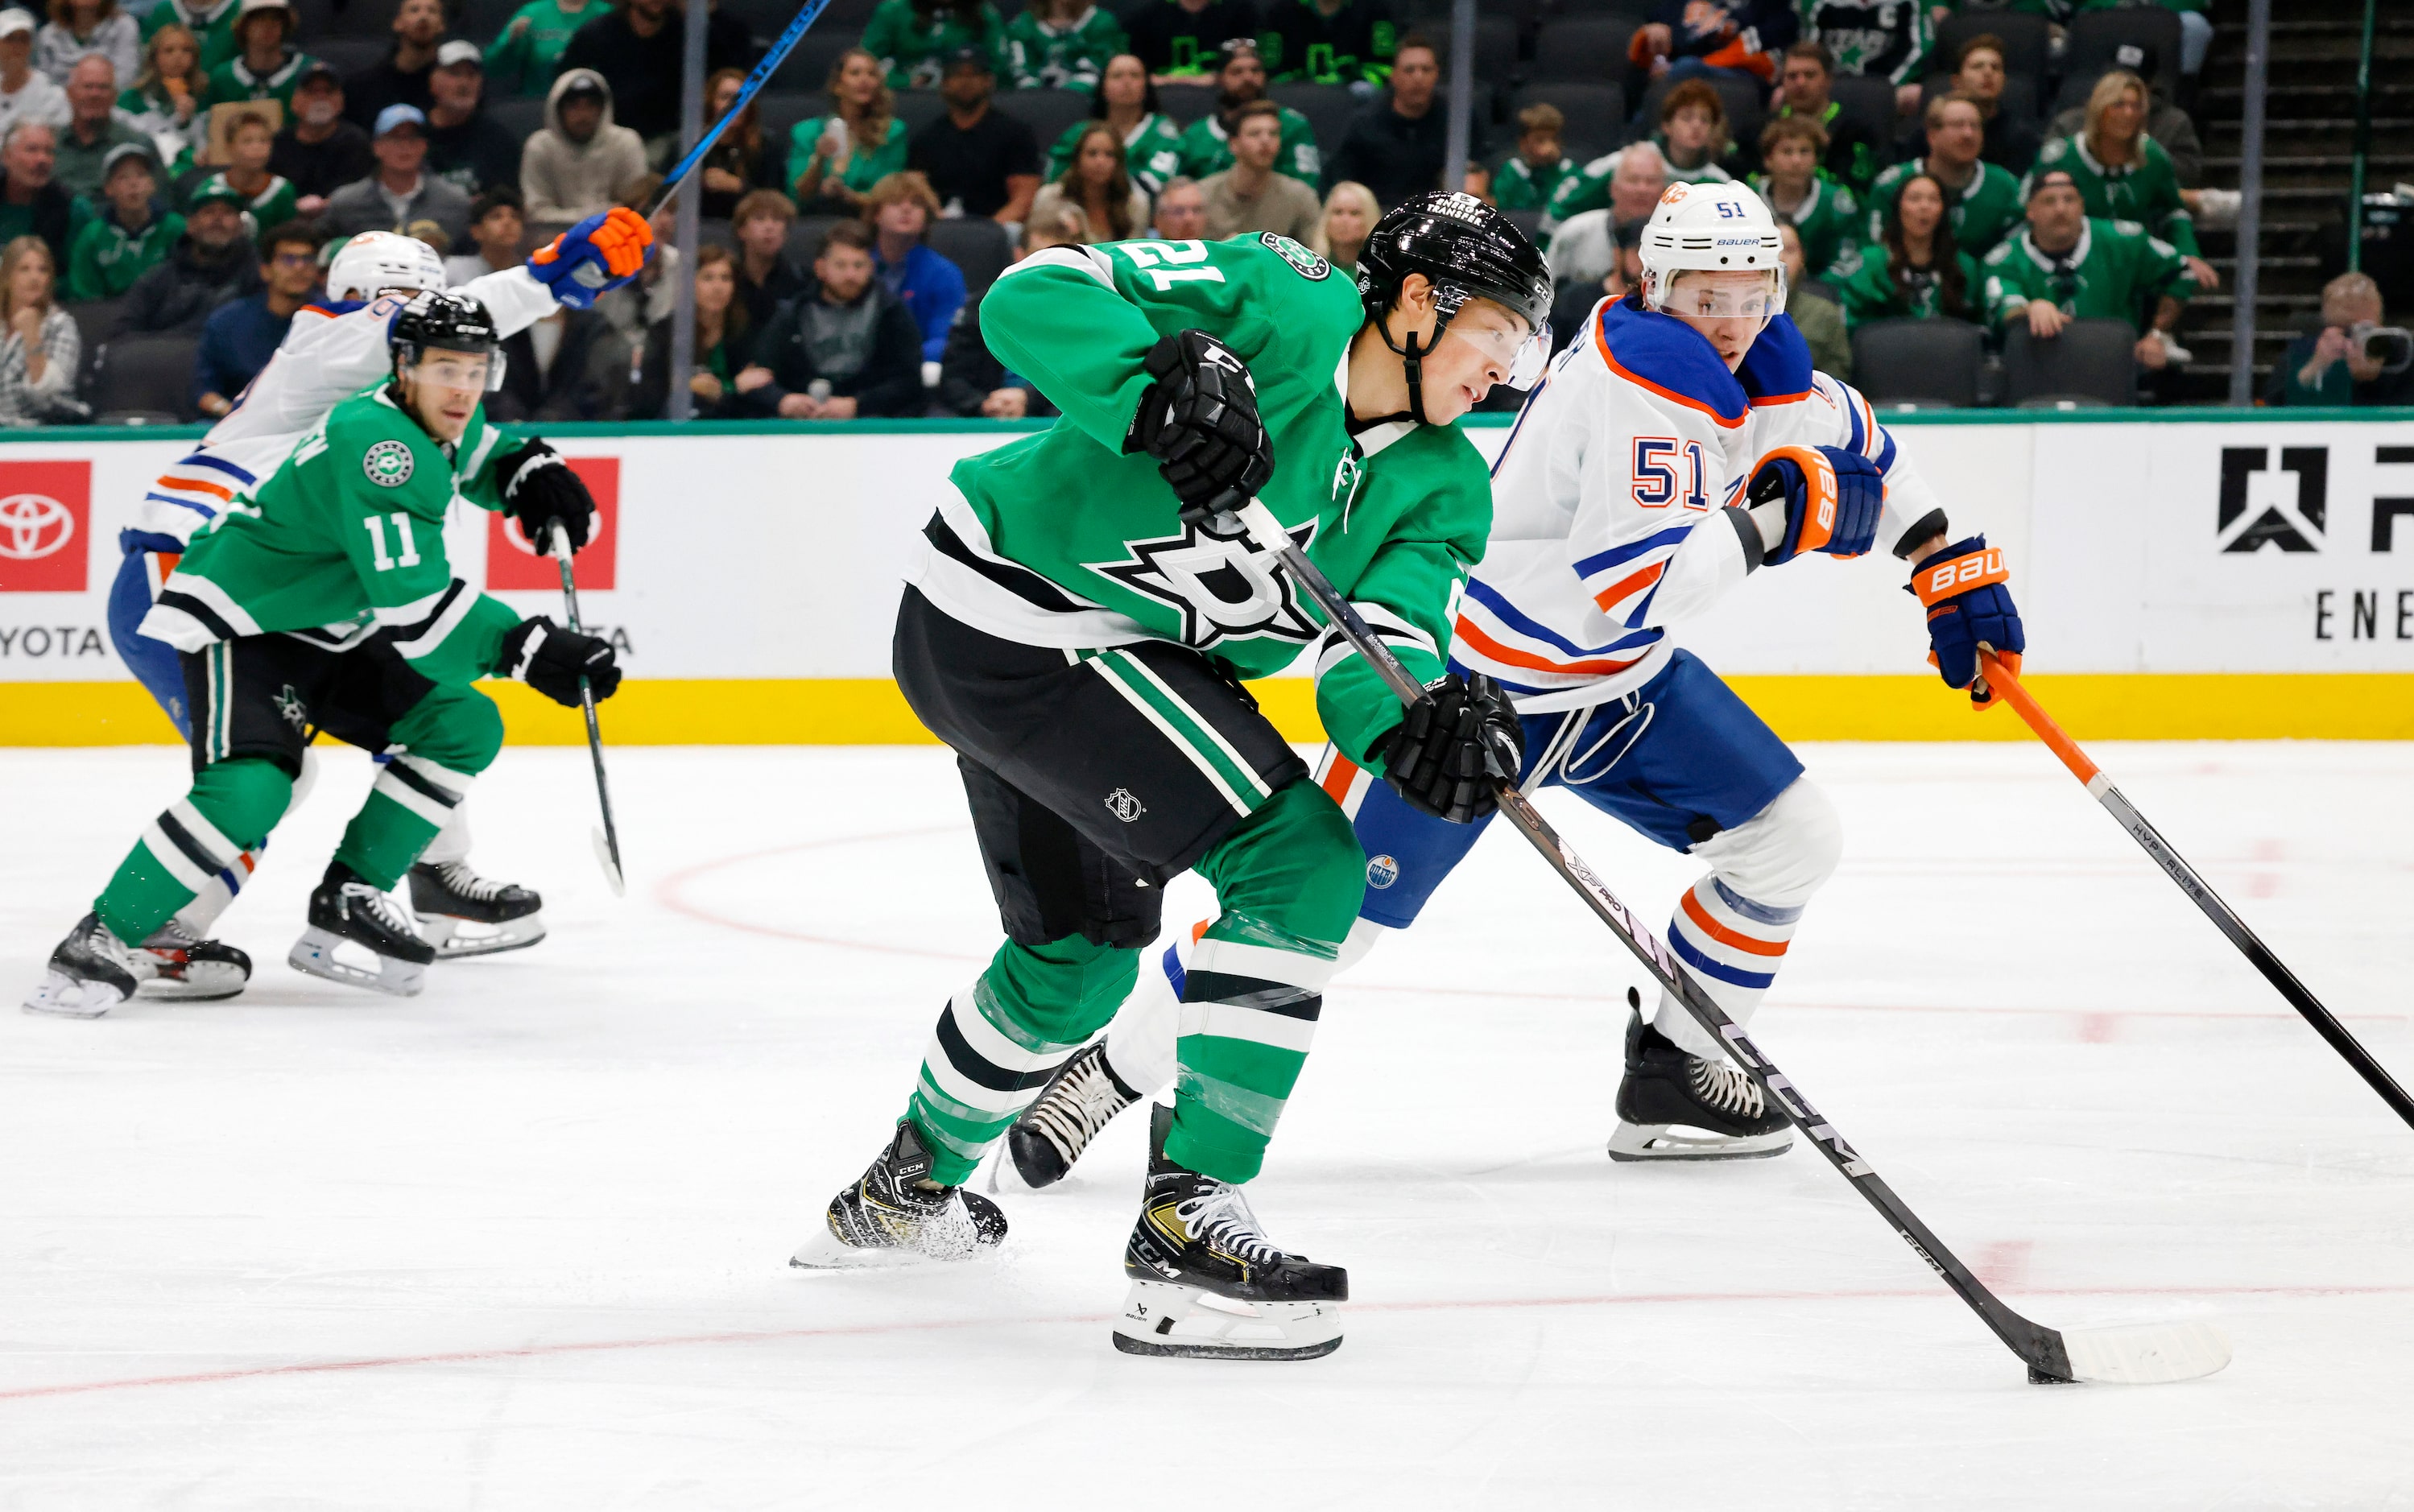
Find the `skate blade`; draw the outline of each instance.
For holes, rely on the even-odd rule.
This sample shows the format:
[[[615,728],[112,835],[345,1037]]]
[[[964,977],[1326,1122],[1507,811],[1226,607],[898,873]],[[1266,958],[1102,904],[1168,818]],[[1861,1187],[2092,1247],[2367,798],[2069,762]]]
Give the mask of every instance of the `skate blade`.
[[[1254,1302],[1220,1297],[1199,1288],[1170,1283],[1135,1281],[1112,1332],[1113,1346],[1122,1353],[1149,1356],[1250,1360],[1294,1360],[1322,1357],[1339,1349],[1343,1335],[1337,1303],[1318,1301]]]
[[[1607,1153],[1614,1162],[1626,1163],[1685,1161],[1699,1162],[1770,1158],[1788,1151],[1794,1139],[1790,1128],[1751,1137],[1728,1135],[1670,1124],[1633,1124],[1621,1122],[1608,1143]]]
[[[491,925],[439,914],[419,913],[414,915],[422,938],[437,950],[439,960],[460,959],[528,948],[547,938],[541,913]]]
[[[126,999],[113,987],[98,981],[80,981],[62,972],[51,971],[22,1003],[22,1010],[30,1014],[90,1019],[102,1016]]]
[[[337,948],[351,942],[314,926],[306,929],[289,954],[288,964],[297,971],[335,982],[398,997],[414,997],[423,989],[425,968],[417,963],[376,956],[377,968],[365,969],[339,957]],[[367,955],[365,947],[354,946]]]
[[[222,1001],[238,996],[247,985],[247,973],[223,963],[187,963],[171,975],[165,971],[139,984],[137,995],[147,1000],[187,1002]]]
[[[988,1194],[1019,1196],[1058,1193],[1077,1185],[1071,1173],[1045,1185],[1033,1185],[1013,1159],[1006,1141],[1001,1141],[989,1162],[983,1188]]]

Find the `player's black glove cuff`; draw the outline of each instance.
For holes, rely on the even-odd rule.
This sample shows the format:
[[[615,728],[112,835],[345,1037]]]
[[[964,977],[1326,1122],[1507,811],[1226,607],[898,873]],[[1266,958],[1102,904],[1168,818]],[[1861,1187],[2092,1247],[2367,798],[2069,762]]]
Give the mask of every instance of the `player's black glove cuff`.
[[[582,704],[579,682],[584,676],[598,702],[610,698],[622,681],[612,646],[601,639],[561,628],[544,615],[524,621],[505,635],[497,670],[569,707]]]
[[[1523,758],[1523,730],[1508,694],[1495,679],[1481,674],[1464,678],[1453,672],[1427,685],[1427,697],[1411,707],[1384,748],[1385,779],[1414,809],[1453,823],[1467,823],[1492,814],[1498,807],[1495,783],[1515,778]]]
[[[1158,462],[1160,473],[1177,496],[1185,523],[1201,523],[1217,512],[1244,505],[1269,480],[1274,461],[1270,442],[1258,410],[1255,385],[1244,363],[1214,337],[1193,328],[1161,338],[1149,352],[1144,367],[1154,381],[1143,395],[1125,442],[1125,452],[1144,451]]]
[[[558,526],[567,534],[574,551],[583,549],[589,541],[594,502],[586,485],[548,443],[533,437],[515,449],[499,454],[495,466],[507,513],[519,521],[524,537],[542,554],[551,551],[550,531]]]

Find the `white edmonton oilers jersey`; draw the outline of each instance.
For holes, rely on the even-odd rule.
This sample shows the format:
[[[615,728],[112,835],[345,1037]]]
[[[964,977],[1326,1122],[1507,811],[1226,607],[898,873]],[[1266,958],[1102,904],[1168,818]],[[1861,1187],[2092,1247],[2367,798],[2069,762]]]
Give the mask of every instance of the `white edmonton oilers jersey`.
[[[1847,448],[1870,456],[1886,475],[1887,496],[1873,551],[1888,552],[1936,503],[1855,390],[1812,369],[1806,345],[1789,318],[1775,319],[1732,374],[1705,338],[1678,320],[1626,302],[1602,301],[1527,402],[1494,470],[1494,517],[1485,555],[1467,588],[1453,633],[1453,663],[1500,679],[1525,713],[1601,704],[1638,689],[1667,663],[1669,627],[1704,612],[1748,574],[1746,550],[1721,509],[1738,503],[1760,456],[1786,443]]]
[[[369,303],[334,302],[304,307],[270,361],[199,445],[151,484],[137,516],[137,532],[184,542],[240,493],[266,480],[309,430],[343,400],[390,371],[389,329],[407,297],[391,293]],[[484,304],[503,335],[513,334],[551,312],[556,303],[551,290],[520,267],[484,275],[459,288]]]

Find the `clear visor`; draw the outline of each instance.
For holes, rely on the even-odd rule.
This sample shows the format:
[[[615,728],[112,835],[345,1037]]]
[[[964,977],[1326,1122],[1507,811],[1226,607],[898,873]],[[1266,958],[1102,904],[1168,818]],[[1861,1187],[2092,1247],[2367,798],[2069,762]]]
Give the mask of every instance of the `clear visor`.
[[[417,383],[444,389],[488,393],[499,388],[504,362],[501,354],[469,353],[436,351],[425,354],[410,371]]]
[[[1505,375],[1501,380],[1506,386],[1522,391],[1530,390],[1539,379],[1551,353],[1549,322],[1529,329],[1523,319],[1487,302],[1456,317],[1445,330],[1443,340],[1464,341],[1477,348],[1488,365]]]
[[[1699,319],[1768,320],[1785,310],[1787,291],[1782,269],[1772,269],[1751,279],[1725,276],[1713,277],[1692,273],[1679,273],[1671,280],[1669,291],[1660,309],[1668,314]]]

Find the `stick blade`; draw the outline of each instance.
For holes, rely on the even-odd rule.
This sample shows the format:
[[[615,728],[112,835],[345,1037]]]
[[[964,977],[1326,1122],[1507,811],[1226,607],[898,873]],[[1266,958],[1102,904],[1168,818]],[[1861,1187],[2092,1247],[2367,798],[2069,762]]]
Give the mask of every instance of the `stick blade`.
[[[603,830],[599,827],[590,831],[593,851],[609,886],[616,897],[625,897],[625,883],[621,868]]]
[[[2224,1369],[2233,1357],[2229,1341],[2220,1328],[2207,1321],[2194,1321],[2063,1330],[2061,1335],[2074,1375],[2079,1381],[2135,1385],[2167,1384],[2206,1377]]]

